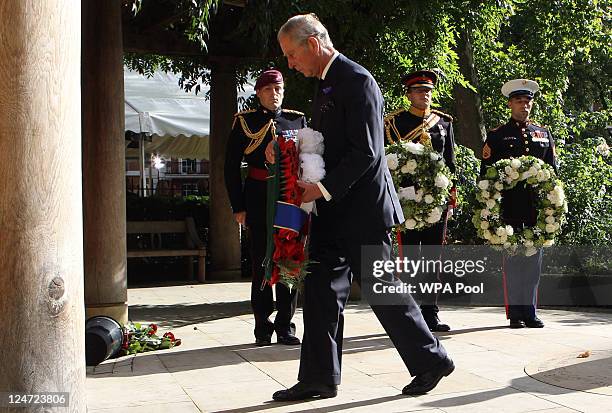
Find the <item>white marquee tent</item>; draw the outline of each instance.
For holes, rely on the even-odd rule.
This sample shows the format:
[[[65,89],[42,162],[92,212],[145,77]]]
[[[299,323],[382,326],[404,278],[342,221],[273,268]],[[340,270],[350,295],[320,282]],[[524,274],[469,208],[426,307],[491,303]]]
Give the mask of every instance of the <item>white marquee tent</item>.
[[[179,77],[171,73],[157,72],[150,78],[125,68],[124,73],[125,103],[125,130],[137,133],[143,132],[151,135],[153,141],[145,143],[145,153],[155,153],[168,157],[209,159],[210,103],[205,97],[210,87],[203,88],[197,95],[193,92],[187,92],[181,89],[178,84]],[[247,98],[254,93],[253,85],[247,84],[244,92],[239,91],[239,96]],[[127,156],[138,156],[138,149],[128,149]]]

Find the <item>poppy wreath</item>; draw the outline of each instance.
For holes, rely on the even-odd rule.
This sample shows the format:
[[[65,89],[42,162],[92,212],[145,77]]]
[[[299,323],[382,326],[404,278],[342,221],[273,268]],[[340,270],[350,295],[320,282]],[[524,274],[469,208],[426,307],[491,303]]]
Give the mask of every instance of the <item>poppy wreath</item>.
[[[408,141],[400,141],[386,147],[386,159],[400,202],[406,220],[401,226],[401,230],[419,230],[433,225],[440,221],[448,203],[452,186],[452,174],[446,165],[441,155],[429,147],[422,144]]]
[[[302,192],[297,183],[298,179],[313,183],[321,180],[325,176],[323,157],[323,138],[321,134],[309,128],[299,129],[295,137],[279,135],[274,144],[276,148],[276,162],[268,166],[269,175],[268,182],[267,224],[269,234],[265,264],[266,272],[264,281],[272,285],[279,282],[291,288],[301,288],[305,277],[308,273],[307,242],[310,224],[310,213],[302,208]]]
[[[503,159],[488,167],[482,180],[478,181],[477,203],[472,220],[479,236],[488,244],[502,248],[511,254],[521,253],[527,256],[534,255],[539,247],[548,247],[552,246],[565,220],[565,215],[568,210],[562,183],[557,177],[553,168],[541,160],[532,156],[522,156],[518,158]],[[521,181],[535,192],[535,206],[537,214],[536,225],[517,230],[504,222],[501,216],[501,209],[502,191],[514,188]]]

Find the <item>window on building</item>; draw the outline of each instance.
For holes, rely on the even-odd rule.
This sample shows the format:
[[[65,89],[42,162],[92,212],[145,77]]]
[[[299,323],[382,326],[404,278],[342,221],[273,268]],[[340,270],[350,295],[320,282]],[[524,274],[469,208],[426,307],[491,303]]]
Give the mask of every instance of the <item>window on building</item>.
[[[197,195],[199,194],[198,185],[197,183],[183,183],[182,186],[182,195],[184,196],[193,195]]]
[[[181,162],[181,173],[186,174],[193,174],[198,172],[197,169],[197,160],[193,159],[182,159]]]

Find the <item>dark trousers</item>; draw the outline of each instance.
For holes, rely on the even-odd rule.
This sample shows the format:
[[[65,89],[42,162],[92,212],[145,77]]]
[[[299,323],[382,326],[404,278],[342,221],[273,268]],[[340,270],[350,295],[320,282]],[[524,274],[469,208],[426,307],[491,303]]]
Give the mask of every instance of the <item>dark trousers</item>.
[[[407,258],[417,260],[423,258],[426,260],[437,260],[441,258],[444,227],[444,222],[440,222],[429,227],[419,230],[409,230],[401,233],[401,237],[403,248]],[[438,293],[421,294],[421,309],[425,318],[436,316],[439,310],[437,304]],[[424,282],[436,282],[440,281],[440,275],[437,271],[418,275],[419,279]]]
[[[341,379],[341,369],[344,319],[343,312],[348,298],[353,277],[363,286],[362,293],[368,300],[373,311],[396,348],[411,375],[421,374],[441,362],[446,355],[446,351],[435,336],[431,334],[417,305],[409,294],[397,294],[393,304],[372,304],[370,294],[365,293],[365,284],[372,285],[375,280],[371,270],[373,262],[362,262],[362,245],[376,246],[377,255],[374,259],[389,260],[391,253],[391,240],[389,232],[382,230],[374,234],[362,234],[350,237],[335,237],[331,235],[323,235],[313,228],[310,246],[310,272],[305,279],[303,316],[304,320],[304,333],[301,350],[300,366],[298,380],[305,383],[339,384]],[[398,286],[401,282],[391,277],[392,283]],[[370,271],[362,273],[362,265]]]
[[[276,291],[276,305],[277,313],[273,324],[269,319],[274,310],[272,287],[268,284],[262,287],[266,269],[262,265],[266,252],[266,227],[261,225],[257,226],[249,226],[249,235],[252,269],[251,303],[255,319],[255,328],[254,333],[256,338],[270,337],[274,331],[280,336],[296,333],[295,324],[291,321],[296,309],[297,301],[297,291],[294,287],[291,292],[284,284],[277,283],[274,287]]]
[[[515,320],[531,320],[536,316],[537,296],[537,291],[540,278],[542,261],[542,248],[535,255],[529,256],[520,255],[510,256],[504,256],[504,289],[507,312],[507,318]]]

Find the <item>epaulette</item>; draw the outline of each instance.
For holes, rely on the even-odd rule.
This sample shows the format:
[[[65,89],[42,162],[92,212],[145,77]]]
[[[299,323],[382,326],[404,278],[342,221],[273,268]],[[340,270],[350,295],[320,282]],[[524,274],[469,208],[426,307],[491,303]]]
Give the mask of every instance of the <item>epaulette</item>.
[[[390,120],[397,115],[407,110],[404,108],[400,108],[393,111],[387,115],[384,119],[385,123],[386,122]]]
[[[435,113],[441,116],[446,118],[448,121],[453,122],[453,118],[452,116],[441,111],[435,109],[431,109],[431,112]]]
[[[238,112],[233,115],[234,117],[242,115],[249,113],[252,113],[258,111],[255,109],[248,109],[250,110],[246,110]]]
[[[300,116],[304,116],[304,113],[299,111],[288,109],[282,109],[282,112],[296,114]]]

